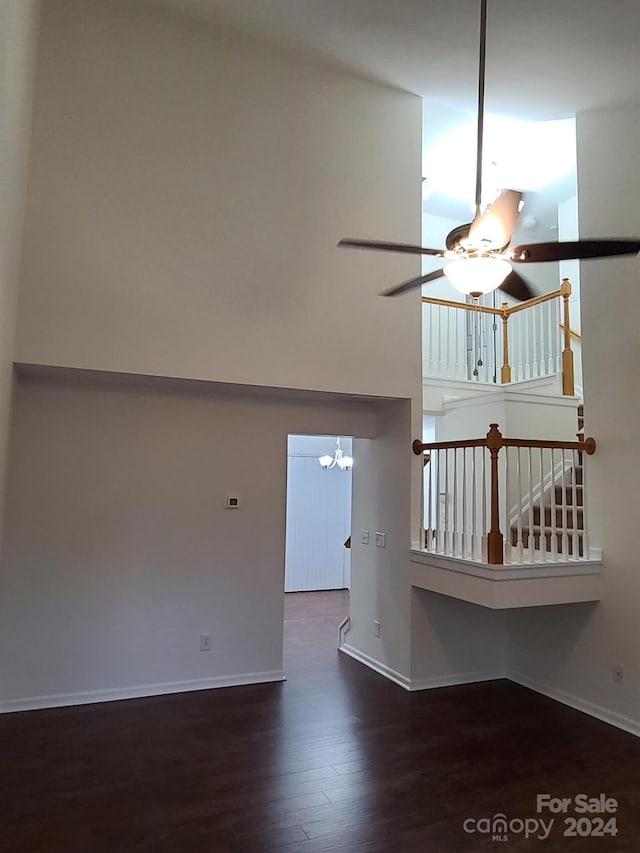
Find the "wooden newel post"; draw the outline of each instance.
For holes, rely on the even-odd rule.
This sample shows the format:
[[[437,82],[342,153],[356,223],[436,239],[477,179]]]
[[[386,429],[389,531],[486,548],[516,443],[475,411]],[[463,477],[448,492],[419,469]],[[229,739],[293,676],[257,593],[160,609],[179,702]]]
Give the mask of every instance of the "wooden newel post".
[[[563,395],[569,396],[573,396],[575,392],[574,377],[574,360],[573,353],[571,349],[571,334],[570,325],[569,302],[572,290],[570,282],[568,278],[563,278],[560,289],[563,301],[563,340],[562,363],[562,387]]]
[[[509,362],[508,322],[509,318],[508,307],[508,303],[504,302],[502,304],[503,342],[503,364],[501,370],[501,384],[509,384],[511,381],[511,368]]]
[[[486,438],[486,447],[490,450],[491,462],[490,467],[491,483],[490,506],[491,517],[490,521],[491,525],[487,540],[487,562],[491,564],[502,565],[504,560],[503,535],[500,530],[499,509],[498,458],[499,452],[502,446],[502,437],[497,424],[492,423]]]

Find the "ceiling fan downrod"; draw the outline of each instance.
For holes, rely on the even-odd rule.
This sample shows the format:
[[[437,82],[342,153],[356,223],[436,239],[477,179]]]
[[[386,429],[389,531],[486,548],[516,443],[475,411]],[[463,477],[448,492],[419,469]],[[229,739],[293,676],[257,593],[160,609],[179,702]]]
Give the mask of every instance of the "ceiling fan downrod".
[[[479,63],[478,92],[477,127],[477,149],[476,172],[475,213],[475,218],[479,218],[481,211],[482,187],[483,130],[484,126],[485,73],[486,65],[486,42],[487,20],[487,0],[481,0],[480,28]]]

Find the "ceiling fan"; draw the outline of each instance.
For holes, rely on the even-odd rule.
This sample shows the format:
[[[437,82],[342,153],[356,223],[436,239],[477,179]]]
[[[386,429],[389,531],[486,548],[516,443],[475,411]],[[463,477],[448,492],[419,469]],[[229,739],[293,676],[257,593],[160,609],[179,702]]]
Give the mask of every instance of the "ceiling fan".
[[[441,257],[450,261],[446,266],[421,276],[415,277],[386,289],[380,295],[394,297],[445,275],[458,290],[475,298],[498,288],[521,302],[535,295],[528,281],[512,268],[512,264],[550,262],[571,259],[584,259],[636,254],[640,251],[640,240],[622,239],[594,239],[526,244],[510,247],[511,238],[522,204],[522,192],[510,189],[503,190],[495,201],[483,212],[481,208],[485,73],[486,57],[487,0],[481,0],[475,204],[475,216],[473,222],[456,227],[447,235],[445,249],[435,249],[409,244],[350,238],[340,239],[338,247],[355,248]]]

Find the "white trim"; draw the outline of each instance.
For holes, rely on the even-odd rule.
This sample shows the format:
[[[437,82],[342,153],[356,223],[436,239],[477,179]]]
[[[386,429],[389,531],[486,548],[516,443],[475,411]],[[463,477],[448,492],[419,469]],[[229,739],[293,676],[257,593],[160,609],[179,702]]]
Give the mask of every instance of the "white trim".
[[[539,693],[559,702],[632,734],[640,737],[640,720],[634,720],[557,688],[551,687],[520,674],[508,672],[507,678],[515,683]]]
[[[491,393],[485,395],[482,400],[483,403],[524,402],[534,404],[543,404],[549,406],[556,406],[568,408],[576,408],[580,402],[576,396],[556,396],[528,391],[520,391],[512,389],[512,384],[501,386],[492,386],[495,390]],[[476,406],[478,402],[477,397],[470,396],[449,401],[443,404],[443,411]]]
[[[338,627],[338,648],[341,648],[345,643],[346,634],[350,631],[350,616],[348,614]]]
[[[602,555],[599,551],[597,559],[581,560],[552,561],[533,563],[493,565],[483,562],[476,562],[438,554],[420,549],[411,549],[410,561],[416,564],[432,566],[436,568],[493,581],[508,581],[550,577],[551,578],[600,574],[602,570]]]
[[[411,690],[411,679],[383,663],[356,649],[348,644],[344,644],[339,647],[339,651],[347,655],[397,684],[407,690]]]
[[[390,680],[404,689],[411,692],[493,680],[505,678],[504,672],[493,670],[484,670],[418,679],[412,679],[375,659],[348,644],[338,647],[340,651]]]
[[[428,689],[432,689],[503,679],[506,677],[504,673],[496,670],[482,670],[465,673],[460,673],[446,676],[432,677],[411,680],[411,685],[409,689],[413,692]]]
[[[0,713],[5,713],[115,701],[194,691],[214,689],[225,687],[257,684],[283,681],[287,679],[283,671],[266,671],[264,672],[243,674],[165,683],[151,684],[74,693],[39,696],[0,701]]]

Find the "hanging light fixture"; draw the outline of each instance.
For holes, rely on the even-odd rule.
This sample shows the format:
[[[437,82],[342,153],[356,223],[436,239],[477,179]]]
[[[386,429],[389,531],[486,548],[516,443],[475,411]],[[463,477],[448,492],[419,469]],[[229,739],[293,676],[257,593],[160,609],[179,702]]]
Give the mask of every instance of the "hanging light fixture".
[[[464,294],[476,297],[489,293],[499,287],[512,270],[511,264],[504,259],[487,256],[479,257],[465,257],[452,261],[444,267],[444,274],[455,288]]]
[[[318,460],[321,466],[324,470],[329,470],[337,466],[342,470],[351,470],[353,466],[353,459],[350,455],[345,455],[340,444],[340,439],[339,436],[336,440],[336,446],[333,457],[329,455],[322,455]]]

